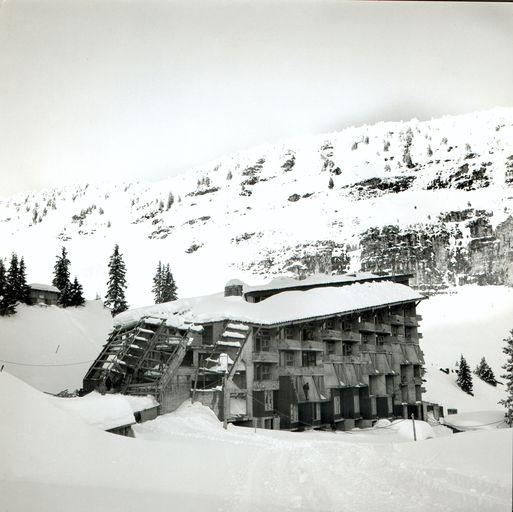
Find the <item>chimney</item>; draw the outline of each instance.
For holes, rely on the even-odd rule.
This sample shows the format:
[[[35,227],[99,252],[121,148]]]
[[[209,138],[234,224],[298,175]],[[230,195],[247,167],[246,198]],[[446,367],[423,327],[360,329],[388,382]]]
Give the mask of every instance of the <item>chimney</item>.
[[[224,296],[226,297],[233,296],[237,296],[242,297],[243,293],[244,283],[241,281],[237,279],[232,279],[226,283],[224,291]]]

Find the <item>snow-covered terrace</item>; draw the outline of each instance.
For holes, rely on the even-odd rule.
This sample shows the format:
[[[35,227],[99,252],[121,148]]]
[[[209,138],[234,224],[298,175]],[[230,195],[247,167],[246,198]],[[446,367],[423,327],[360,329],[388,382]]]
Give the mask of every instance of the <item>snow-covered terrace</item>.
[[[307,320],[319,319],[338,314],[357,312],[382,306],[422,300],[424,296],[407,286],[389,281],[379,282],[357,283],[341,287],[329,286],[301,291],[284,291],[257,303],[251,303],[238,296],[225,297],[223,293],[186,299],[129,310],[116,316],[114,320],[115,326],[137,321],[144,316],[153,316],[166,318],[169,325],[179,328],[186,328],[189,323],[206,323],[226,320],[256,325],[265,325],[269,326]]]

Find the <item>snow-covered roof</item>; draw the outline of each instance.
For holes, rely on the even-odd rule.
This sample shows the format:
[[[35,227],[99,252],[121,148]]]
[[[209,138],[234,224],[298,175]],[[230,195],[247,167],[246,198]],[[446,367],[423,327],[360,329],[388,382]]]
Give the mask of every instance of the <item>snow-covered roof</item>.
[[[349,283],[354,283],[359,281],[383,279],[389,276],[381,276],[366,272],[338,275],[320,274],[314,274],[303,279],[299,279],[285,276],[276,277],[266,284],[253,286],[246,285],[244,289],[245,294],[256,292],[302,287],[321,286],[328,286],[331,284],[335,285]]]
[[[242,281],[238,279],[232,279],[228,281],[225,286],[227,287],[234,286],[245,286],[245,283]]]
[[[261,325],[272,325],[353,312],[380,306],[422,300],[423,296],[408,286],[388,281],[357,283],[346,286],[329,286],[300,291],[284,291],[257,303],[251,303],[238,296],[225,297],[223,293],[185,299],[129,310],[118,315],[113,319],[116,325],[137,321],[142,317],[148,315],[166,318],[169,325],[185,329],[188,323],[205,323],[226,320]]]
[[[40,291],[45,291],[57,293],[60,293],[60,290],[56,287],[52,285],[37,283],[32,283],[28,285],[28,286],[32,289]]]

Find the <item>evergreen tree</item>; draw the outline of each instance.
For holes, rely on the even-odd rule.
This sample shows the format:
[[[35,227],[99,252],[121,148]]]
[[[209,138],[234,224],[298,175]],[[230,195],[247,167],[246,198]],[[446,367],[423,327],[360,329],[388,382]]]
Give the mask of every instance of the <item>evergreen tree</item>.
[[[469,366],[462,354],[461,355],[458,372],[457,385],[465,392],[473,396],[472,390],[473,391],[472,375]]]
[[[0,258],[0,316],[10,315],[15,313],[16,300],[14,298],[8,281],[8,277],[6,271],[3,261]]]
[[[58,301],[59,305],[66,307],[70,305],[70,293],[71,285],[69,268],[70,264],[65,247],[62,247],[60,256],[58,256],[54,267],[54,276],[52,284],[59,289],[60,292]]]
[[[19,266],[17,254],[13,253],[11,257],[9,268],[7,272],[7,278],[6,276],[8,290],[10,295],[15,302],[19,302],[19,293],[20,295],[19,286]]]
[[[334,185],[334,182],[332,177],[331,176],[329,180],[328,187],[329,189],[333,189]]]
[[[119,247],[116,243],[108,265],[109,269],[109,277],[107,286],[108,288],[105,303],[105,305],[112,307],[112,317],[128,309],[128,305],[125,298],[126,280],[125,276],[126,270],[122,257],[122,255],[119,251]]]
[[[167,264],[163,272],[161,299],[162,302],[168,302],[173,301],[177,299],[177,288],[172,274],[170,270],[170,266],[171,265]]]
[[[153,285],[152,290],[154,297],[155,305],[163,302],[161,299],[162,295],[162,264],[160,260],[159,261],[155,275],[153,279]]]
[[[169,192],[168,198],[167,201],[167,210],[169,210],[172,206],[174,202],[174,197],[172,193],[173,192]]]
[[[496,381],[495,377],[491,368],[486,361],[483,356],[474,373],[482,380],[487,383],[492,384],[490,385],[496,386]]]
[[[83,295],[83,291],[82,287],[78,281],[77,277],[75,276],[74,280],[70,287],[69,302],[69,306],[80,306],[84,305],[85,301]]]
[[[31,304],[30,295],[30,288],[27,284],[26,279],[26,269],[24,259],[25,258],[21,257],[18,268],[18,276],[16,289],[17,295],[17,299],[21,302],[27,304]]]
[[[499,404],[504,405],[506,409],[505,418],[507,424],[511,426],[513,425],[513,330],[511,330],[508,338],[502,340],[507,344],[503,348],[503,352],[507,357],[506,363],[502,367],[506,372],[500,376],[506,380],[506,398],[500,401]]]

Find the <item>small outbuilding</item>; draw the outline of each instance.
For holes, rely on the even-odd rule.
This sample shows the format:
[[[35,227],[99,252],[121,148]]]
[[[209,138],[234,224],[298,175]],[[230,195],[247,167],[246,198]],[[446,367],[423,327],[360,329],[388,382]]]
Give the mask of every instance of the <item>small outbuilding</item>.
[[[60,292],[58,288],[52,285],[33,283],[29,284],[30,292],[30,299],[32,304],[58,305],[58,299]]]

